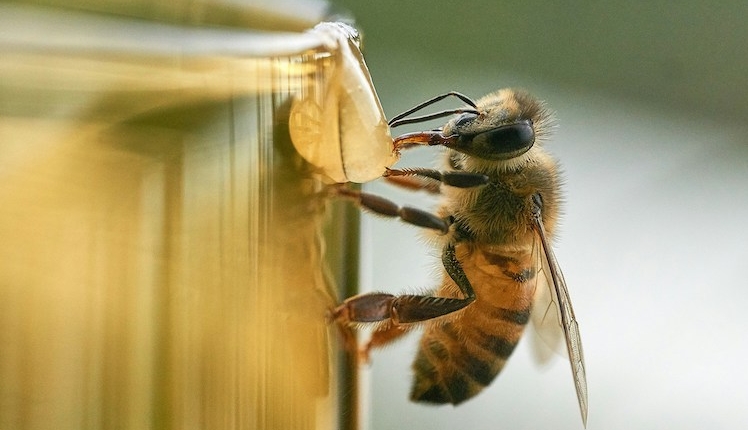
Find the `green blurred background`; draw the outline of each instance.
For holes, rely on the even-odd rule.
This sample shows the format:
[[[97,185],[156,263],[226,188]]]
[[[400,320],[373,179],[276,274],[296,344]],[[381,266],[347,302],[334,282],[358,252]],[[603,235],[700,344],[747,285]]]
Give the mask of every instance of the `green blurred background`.
[[[744,75],[748,69],[746,51],[748,5],[741,2],[626,2],[585,2],[557,3],[538,1],[492,1],[470,2],[444,1],[364,1],[342,0],[334,3],[352,12],[365,37],[365,49],[371,71],[382,92],[386,92],[391,82],[407,82],[414,92],[440,78],[447,87],[467,87],[475,81],[475,76],[514,75],[497,85],[524,85],[537,80],[571,89],[603,92],[621,99],[642,101],[662,109],[695,112],[707,117],[735,120],[744,117],[748,107],[748,92]]]

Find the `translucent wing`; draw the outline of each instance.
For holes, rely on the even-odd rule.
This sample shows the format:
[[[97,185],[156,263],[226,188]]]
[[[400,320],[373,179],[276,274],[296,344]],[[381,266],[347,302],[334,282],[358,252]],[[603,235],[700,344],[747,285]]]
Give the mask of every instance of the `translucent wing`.
[[[553,348],[559,344],[557,333],[563,332],[570,363],[583,422],[586,426],[588,406],[588,398],[585,367],[580,333],[564,278],[554,254],[547,240],[539,210],[533,220],[535,229],[540,242],[539,256],[543,273],[539,273],[536,294],[535,310],[533,312],[533,321],[540,336]]]
[[[555,353],[568,358],[567,348],[562,340],[564,336],[560,314],[558,310],[558,299],[553,285],[547,260],[539,235],[536,235],[533,250],[533,259],[536,267],[540,268],[536,278],[534,301],[531,318],[535,330],[529,331],[526,336],[530,339],[534,357],[539,363],[544,364],[552,359]]]

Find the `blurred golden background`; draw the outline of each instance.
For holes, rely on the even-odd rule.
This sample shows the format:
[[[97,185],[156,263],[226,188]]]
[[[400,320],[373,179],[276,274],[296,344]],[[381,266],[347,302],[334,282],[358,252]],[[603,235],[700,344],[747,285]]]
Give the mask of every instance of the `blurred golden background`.
[[[357,214],[344,206],[329,207],[319,196],[321,184],[291,146],[288,128],[289,103],[296,94],[325,91],[331,46],[317,35],[300,33],[322,19],[326,4],[305,3],[302,10],[261,10],[259,6],[224,3],[155,4],[73,3],[48,5],[0,4],[0,382],[0,429],[170,428],[303,429],[356,427],[355,390],[346,360],[324,318],[337,299],[336,285],[355,287]]]

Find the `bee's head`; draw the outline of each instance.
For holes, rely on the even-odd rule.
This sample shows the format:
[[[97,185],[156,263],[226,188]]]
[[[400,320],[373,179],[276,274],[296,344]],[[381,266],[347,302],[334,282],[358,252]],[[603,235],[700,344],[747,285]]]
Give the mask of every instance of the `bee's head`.
[[[452,137],[445,146],[464,154],[486,160],[496,161],[513,159],[524,154],[532,148],[539,136],[543,136],[551,121],[551,115],[540,101],[535,99],[525,92],[508,89],[503,89],[479,99],[476,103],[478,113],[471,112],[463,113],[448,122],[442,129],[442,135]]]

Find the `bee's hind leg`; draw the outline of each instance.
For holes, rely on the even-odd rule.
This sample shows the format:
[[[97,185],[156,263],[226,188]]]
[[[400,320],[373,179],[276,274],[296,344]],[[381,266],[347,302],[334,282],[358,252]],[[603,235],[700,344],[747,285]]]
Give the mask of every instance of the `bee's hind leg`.
[[[384,345],[398,338],[410,329],[414,323],[430,320],[448,315],[464,308],[475,300],[475,293],[460,263],[456,258],[454,244],[449,244],[445,247],[442,258],[445,269],[462,293],[463,298],[449,297],[439,297],[424,295],[395,295],[377,292],[357,295],[346,300],[332,311],[331,318],[337,323],[345,327],[353,324],[376,323],[381,324],[380,328],[374,333],[371,340],[361,353],[362,358],[366,358],[370,348]]]
[[[444,250],[443,259],[444,267],[465,296],[464,298],[450,298],[419,295],[407,295],[397,296],[385,293],[371,293],[358,295],[348,299],[331,311],[330,318],[338,324],[345,335],[347,348],[353,351],[356,342],[351,330],[352,325],[371,323],[379,324],[368,344],[358,353],[361,359],[367,362],[369,349],[385,345],[399,338],[418,322],[432,319],[447,315],[459,310],[470,304],[475,298],[473,290],[455,254],[454,245],[450,244]],[[342,184],[329,187],[330,194],[351,200],[364,209],[379,215],[398,218],[410,224],[439,231],[443,234],[447,234],[453,222],[451,217],[442,218],[429,212],[410,207],[400,207],[395,203],[385,198],[349,188]],[[403,169],[402,170],[388,169],[384,176],[402,187],[438,192],[440,183],[461,188],[466,188],[485,185],[489,178],[480,174],[457,171],[440,172],[434,169]]]

